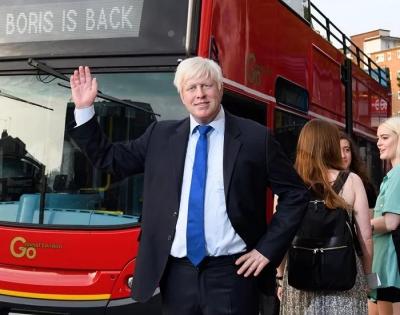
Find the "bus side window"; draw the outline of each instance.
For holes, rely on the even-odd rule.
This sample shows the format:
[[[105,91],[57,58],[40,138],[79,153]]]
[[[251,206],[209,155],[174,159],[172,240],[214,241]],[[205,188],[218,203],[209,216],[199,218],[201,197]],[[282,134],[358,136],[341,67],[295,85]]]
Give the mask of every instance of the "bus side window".
[[[275,110],[275,136],[281,145],[284,151],[293,164],[295,160],[297,141],[298,141],[299,134],[302,128],[307,121],[307,119],[285,111],[279,110]]]
[[[275,95],[277,104],[285,105],[302,112],[307,113],[309,108],[309,98],[308,91],[304,88],[282,77],[278,77],[276,81],[275,90]]]
[[[225,92],[223,96],[222,103],[225,109],[232,114],[253,120],[263,125],[266,125],[266,105],[241,95],[235,94],[231,92]]]

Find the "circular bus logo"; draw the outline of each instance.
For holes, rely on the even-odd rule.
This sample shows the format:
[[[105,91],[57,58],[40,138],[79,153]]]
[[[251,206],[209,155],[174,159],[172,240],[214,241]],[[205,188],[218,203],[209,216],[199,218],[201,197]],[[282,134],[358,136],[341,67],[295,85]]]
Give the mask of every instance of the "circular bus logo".
[[[21,237],[16,237],[11,241],[10,246],[10,251],[13,257],[20,258],[25,256],[29,259],[32,259],[36,257],[36,250],[34,247],[30,246],[25,246],[26,240],[25,238]]]

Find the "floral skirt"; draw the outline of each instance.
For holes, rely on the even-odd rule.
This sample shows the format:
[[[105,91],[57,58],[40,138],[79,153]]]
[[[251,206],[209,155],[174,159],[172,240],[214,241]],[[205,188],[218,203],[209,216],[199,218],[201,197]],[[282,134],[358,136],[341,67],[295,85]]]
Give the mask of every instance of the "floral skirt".
[[[280,308],[280,315],[361,315],[368,314],[367,287],[360,259],[357,257],[357,276],[355,284],[351,290],[343,291],[306,291],[298,290],[288,285],[287,270],[285,270],[285,274],[283,282],[283,295]]]

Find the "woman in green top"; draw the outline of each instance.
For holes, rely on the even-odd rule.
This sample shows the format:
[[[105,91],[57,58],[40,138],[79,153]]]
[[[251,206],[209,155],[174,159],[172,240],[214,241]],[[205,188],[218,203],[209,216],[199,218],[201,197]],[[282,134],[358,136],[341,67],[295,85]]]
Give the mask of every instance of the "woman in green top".
[[[400,116],[390,118],[383,123],[378,128],[377,134],[378,140],[377,144],[380,154],[380,159],[388,161],[391,164],[392,168],[384,178],[382,182],[374,211],[374,217],[371,221],[373,231],[374,251],[372,271],[377,273],[381,281],[381,285],[373,294],[377,300],[379,315],[394,314],[400,314],[400,280],[399,267],[395,250],[391,234],[400,224]]]

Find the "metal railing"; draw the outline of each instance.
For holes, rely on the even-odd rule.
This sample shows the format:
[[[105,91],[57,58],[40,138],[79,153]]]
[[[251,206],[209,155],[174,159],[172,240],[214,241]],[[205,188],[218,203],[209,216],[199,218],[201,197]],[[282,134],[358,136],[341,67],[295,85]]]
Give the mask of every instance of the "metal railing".
[[[317,32],[336,47],[342,50],[344,54],[362,69],[368,73],[372,78],[385,87],[390,88],[390,77],[387,69],[383,69],[376,64],[372,59],[365,54],[363,50],[356,46],[353,41],[349,38],[309,0],[308,15],[310,24],[314,29]],[[321,28],[322,28],[322,33],[321,35]]]

